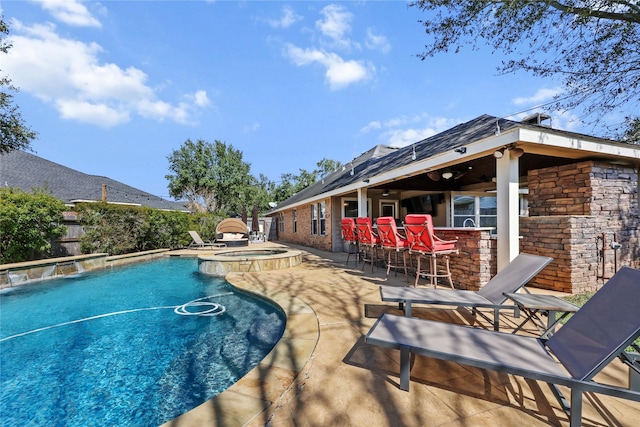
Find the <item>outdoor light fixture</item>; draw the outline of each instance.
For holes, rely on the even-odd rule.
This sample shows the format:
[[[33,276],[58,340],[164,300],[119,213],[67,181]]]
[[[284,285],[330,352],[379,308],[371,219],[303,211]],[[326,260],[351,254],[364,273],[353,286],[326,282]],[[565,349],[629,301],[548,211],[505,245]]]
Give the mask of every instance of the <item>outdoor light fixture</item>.
[[[440,174],[436,171],[429,171],[428,173],[427,171],[427,175],[431,180],[435,181],[439,181],[440,179]]]
[[[519,158],[524,154],[524,150],[522,148],[514,147],[509,149],[510,153],[513,157]]]
[[[451,179],[453,177],[453,173],[449,171],[447,171],[442,173],[442,178],[444,178],[446,180]]]
[[[387,189],[385,189],[382,194],[383,197],[386,197],[390,195],[390,191]]]
[[[465,147],[461,147],[454,149],[454,151],[461,154],[465,154],[467,152],[467,148]]]
[[[499,159],[503,157],[504,155],[505,148],[502,148],[494,152],[494,154],[493,154],[496,159]]]

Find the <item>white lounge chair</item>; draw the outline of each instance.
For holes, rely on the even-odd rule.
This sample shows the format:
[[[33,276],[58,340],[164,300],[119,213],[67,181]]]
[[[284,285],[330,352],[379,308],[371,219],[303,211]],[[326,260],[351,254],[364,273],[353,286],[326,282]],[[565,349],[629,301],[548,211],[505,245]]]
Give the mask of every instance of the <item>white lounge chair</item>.
[[[223,243],[217,243],[203,240],[197,231],[190,230],[192,231],[188,231],[193,241],[189,244],[188,248],[195,248],[199,249],[210,248],[214,247],[217,248],[223,248],[227,246]]]
[[[410,354],[414,353],[430,357],[549,383],[563,408],[570,418],[570,426],[575,427],[581,426],[582,392],[594,392],[640,402],[640,391],[623,388],[593,381],[594,376],[617,356],[633,370],[636,376],[640,371],[640,362],[624,350],[640,336],[640,270],[624,267],[556,332],[549,338],[537,338],[487,330],[473,327],[385,314],[380,317],[366,335],[364,342],[400,350],[400,388],[408,391],[410,380]],[[571,401],[570,408],[556,385],[568,386],[571,390]]]

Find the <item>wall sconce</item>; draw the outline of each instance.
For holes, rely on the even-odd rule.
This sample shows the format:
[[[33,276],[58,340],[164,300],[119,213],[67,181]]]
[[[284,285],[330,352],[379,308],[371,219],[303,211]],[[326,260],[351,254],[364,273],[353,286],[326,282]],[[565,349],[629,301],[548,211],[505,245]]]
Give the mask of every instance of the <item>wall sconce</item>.
[[[443,172],[441,176],[446,180],[448,180],[452,178],[453,177],[453,173],[449,171],[445,171],[447,172]]]
[[[454,149],[454,151],[461,154],[465,154],[467,152],[467,148],[465,147],[461,147]]]
[[[415,148],[416,147],[412,146],[412,160],[416,160],[416,155]]]
[[[502,148],[494,152],[494,154],[493,154],[496,159],[499,159],[503,157],[504,155],[505,148]]]
[[[382,194],[383,197],[386,197],[390,195],[390,191],[387,189],[385,189]]]

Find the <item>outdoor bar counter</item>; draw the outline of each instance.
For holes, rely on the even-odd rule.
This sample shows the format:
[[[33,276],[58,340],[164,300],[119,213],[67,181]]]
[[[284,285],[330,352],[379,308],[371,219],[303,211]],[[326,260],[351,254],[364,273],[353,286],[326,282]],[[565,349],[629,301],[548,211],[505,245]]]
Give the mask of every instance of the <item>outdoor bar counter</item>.
[[[454,287],[461,289],[477,290],[489,281],[492,276],[497,273],[496,256],[496,239],[490,234],[494,227],[434,227],[434,234],[438,237],[445,240],[457,240],[458,255],[450,255],[450,265]],[[438,257],[439,266],[440,270],[440,257]]]

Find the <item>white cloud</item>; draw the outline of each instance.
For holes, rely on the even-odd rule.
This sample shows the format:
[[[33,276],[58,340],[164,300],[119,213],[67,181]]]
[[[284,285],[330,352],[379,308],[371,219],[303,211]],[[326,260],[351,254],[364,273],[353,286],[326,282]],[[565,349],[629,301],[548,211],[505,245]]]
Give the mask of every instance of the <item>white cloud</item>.
[[[528,105],[535,104],[533,105],[544,103],[553,100],[554,97],[562,93],[562,88],[558,87],[554,88],[544,88],[538,89],[534,95],[529,97],[519,97],[512,100],[513,104],[520,106],[521,105]]]
[[[55,103],[60,115],[64,119],[75,120],[104,127],[112,127],[129,121],[129,115],[128,111],[110,107],[104,104],[94,104],[84,101],[72,99],[57,99]]]
[[[365,134],[370,132],[374,130],[380,129],[383,125],[378,121],[372,121],[360,129],[360,134]]]
[[[248,125],[244,126],[243,131],[246,133],[250,133],[255,132],[259,130],[261,126],[261,124],[257,122],[255,122],[250,125]]]
[[[303,49],[292,45],[288,45],[286,54],[296,65],[301,66],[316,63],[320,64],[326,69],[325,78],[332,90],[341,89],[351,84],[366,80],[370,78],[375,70],[374,66],[358,61],[352,60],[346,61],[336,54],[315,49]]]
[[[211,102],[207,95],[207,92],[203,90],[199,90],[193,94],[192,97],[194,100],[195,105],[199,107],[207,107],[211,105]]]
[[[383,35],[374,34],[372,29],[368,28],[367,31],[367,38],[365,44],[368,48],[373,50],[377,50],[383,53],[387,53],[391,50],[391,45],[387,38]]]
[[[81,1],[73,0],[32,0],[41,4],[42,8],[46,10],[56,19],[70,26],[87,27],[101,27],[101,23],[93,16]]]
[[[362,134],[381,129],[382,131],[378,138],[386,144],[395,147],[401,147],[409,145],[434,135],[450,128],[462,122],[455,119],[440,117],[432,117],[426,113],[409,116],[401,116],[392,118],[383,122],[377,121],[372,121],[360,130],[360,134]]]
[[[17,86],[45,102],[50,103],[58,110],[62,118],[109,127],[129,121],[132,113],[157,120],[170,120],[180,123],[188,123],[190,115],[195,109],[208,106],[210,102],[205,91],[198,91],[191,95],[185,95],[188,101],[175,105],[158,99],[154,89],[147,84],[148,74],[134,67],[122,68],[114,63],[100,63],[101,46],[95,43],[87,43],[62,37],[57,34],[53,24],[26,27],[16,20],[12,24],[12,34],[9,40],[14,45],[3,62],[3,71],[7,72]]]
[[[334,46],[341,48],[348,48],[352,45],[350,39],[345,35],[351,32],[351,22],[353,18],[352,14],[346,11],[345,7],[335,4],[331,4],[323,8],[320,13],[324,16],[324,19],[316,20],[316,28],[325,36],[330,38]]]
[[[281,18],[276,19],[268,20],[269,25],[275,28],[288,28],[297,22],[303,19],[303,17],[296,14],[292,7],[287,5],[283,9]]]

